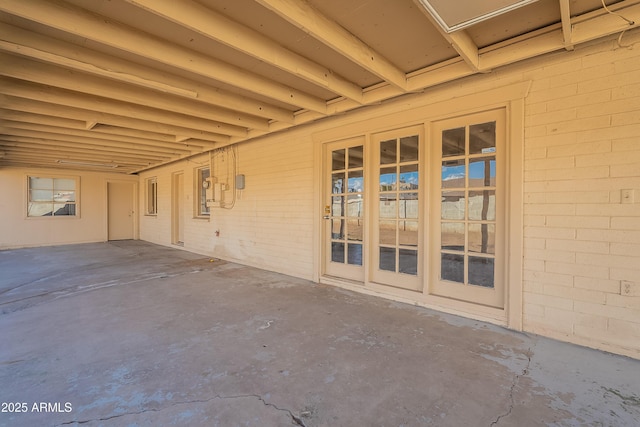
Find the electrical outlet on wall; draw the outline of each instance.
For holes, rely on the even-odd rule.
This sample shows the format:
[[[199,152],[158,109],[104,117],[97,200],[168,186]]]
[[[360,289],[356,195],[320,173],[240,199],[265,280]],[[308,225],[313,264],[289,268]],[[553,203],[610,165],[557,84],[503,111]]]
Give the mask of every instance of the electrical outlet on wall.
[[[625,280],[621,280],[621,295],[626,296],[640,296],[640,286],[636,283],[629,281]]]

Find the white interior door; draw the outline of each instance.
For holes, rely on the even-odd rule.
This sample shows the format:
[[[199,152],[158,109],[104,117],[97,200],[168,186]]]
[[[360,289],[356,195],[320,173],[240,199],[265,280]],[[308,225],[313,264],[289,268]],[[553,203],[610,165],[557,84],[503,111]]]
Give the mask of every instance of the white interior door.
[[[107,203],[108,207],[107,212],[108,240],[125,240],[134,238],[134,184],[125,182],[107,182]]]

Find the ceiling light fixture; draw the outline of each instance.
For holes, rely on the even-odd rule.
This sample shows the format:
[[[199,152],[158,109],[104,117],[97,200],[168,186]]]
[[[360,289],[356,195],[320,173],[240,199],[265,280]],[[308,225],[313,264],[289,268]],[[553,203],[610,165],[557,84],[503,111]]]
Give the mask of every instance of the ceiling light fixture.
[[[418,0],[421,5],[425,8],[434,19],[447,33],[451,33],[529,4],[539,0],[485,0],[481,1],[473,0],[462,1],[440,0]]]
[[[65,164],[81,166],[99,167],[110,168],[117,168],[120,167],[116,164],[108,164],[100,163],[84,162],[80,161],[64,160],[57,160],[57,163],[61,164]]]

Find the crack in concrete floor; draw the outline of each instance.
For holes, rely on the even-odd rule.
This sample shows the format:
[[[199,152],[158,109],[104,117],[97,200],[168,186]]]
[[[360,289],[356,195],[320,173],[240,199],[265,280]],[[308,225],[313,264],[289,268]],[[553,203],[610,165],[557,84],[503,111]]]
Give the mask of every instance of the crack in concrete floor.
[[[101,418],[68,421],[56,424],[56,427],[72,425],[81,425],[96,422],[104,422],[128,416],[133,416],[140,415],[151,412],[161,412],[178,406],[196,404],[206,404],[216,400],[230,400],[252,398],[259,400],[264,406],[273,408],[277,411],[284,412],[289,415],[293,423],[301,427],[307,427],[302,418],[296,415],[290,410],[286,408],[281,408],[274,404],[266,401],[261,395],[253,394],[241,394],[239,395],[230,395],[226,396],[217,395],[208,399],[197,399],[185,401],[175,402],[162,408],[151,408],[133,412],[128,412]]]

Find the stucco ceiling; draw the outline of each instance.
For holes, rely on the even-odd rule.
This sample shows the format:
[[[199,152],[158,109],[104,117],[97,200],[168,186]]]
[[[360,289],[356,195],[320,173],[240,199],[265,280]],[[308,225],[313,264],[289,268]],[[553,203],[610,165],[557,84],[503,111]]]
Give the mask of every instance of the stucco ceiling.
[[[415,0],[0,0],[0,166],[35,166],[133,173],[195,154],[306,123],[478,73],[486,73],[509,64],[559,50],[572,50],[575,45],[633,28],[640,20],[640,0],[607,0],[608,12],[599,0],[541,0],[456,32],[446,33]],[[624,15],[632,24],[613,13]]]

